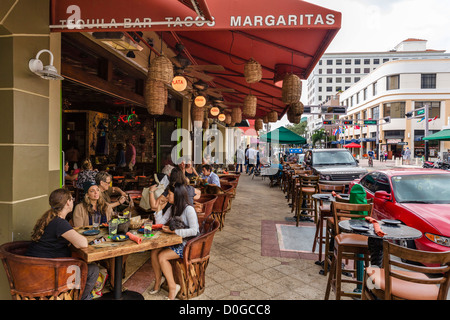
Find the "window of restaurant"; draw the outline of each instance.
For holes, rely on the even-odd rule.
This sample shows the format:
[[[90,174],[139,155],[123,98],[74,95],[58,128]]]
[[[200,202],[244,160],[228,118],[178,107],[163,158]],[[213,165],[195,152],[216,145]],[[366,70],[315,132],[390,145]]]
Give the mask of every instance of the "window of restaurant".
[[[386,81],[387,87],[386,85],[386,90],[392,90],[399,89],[399,80],[400,76],[398,75],[387,76],[387,83]]]
[[[421,89],[435,89],[436,87],[436,74],[434,73],[432,74],[421,74]]]
[[[440,108],[441,102],[439,101],[414,101],[414,108],[417,109],[421,108],[427,105],[431,107],[429,110],[429,118],[436,118],[434,117],[440,118],[440,114],[441,106]]]
[[[425,132],[424,130],[414,130],[414,157],[421,157],[424,155],[425,151],[425,142],[423,139]],[[428,153],[430,157],[436,157],[439,153],[440,149],[439,148],[439,141],[435,140],[429,140],[428,143],[428,149],[429,153]],[[429,135],[430,135],[440,131],[438,130],[429,130]]]
[[[379,106],[375,106],[377,107],[373,107],[372,110],[372,119],[379,119]]]
[[[392,118],[405,118],[405,102],[393,102],[391,103],[387,103],[383,104],[384,116],[385,117],[389,116]]]

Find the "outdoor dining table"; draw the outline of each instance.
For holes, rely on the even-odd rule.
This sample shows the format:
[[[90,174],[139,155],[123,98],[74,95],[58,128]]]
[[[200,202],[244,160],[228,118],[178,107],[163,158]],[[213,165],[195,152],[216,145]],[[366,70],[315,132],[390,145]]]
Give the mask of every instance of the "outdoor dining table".
[[[373,224],[365,220],[350,219],[352,220],[343,220],[338,223],[341,230],[345,232],[364,235],[368,237],[368,246],[370,254],[371,265],[374,266],[382,267],[383,253],[383,240],[391,240],[395,241],[406,240],[414,240],[422,237],[422,232],[414,228],[405,225],[396,220],[381,220],[379,223],[382,231],[387,234],[382,237],[378,236],[374,231]],[[360,231],[362,227],[368,227],[368,231]]]
[[[115,269],[114,288],[113,292],[107,293],[99,299],[130,300],[143,300],[144,298],[140,293],[128,290],[122,292],[122,268],[123,256],[134,253],[165,247],[182,243],[182,237],[175,234],[166,233],[160,230],[153,230],[153,237],[145,237],[140,234],[135,234],[142,239],[142,242],[139,244],[129,239],[122,241],[114,241],[108,238],[108,228],[100,228],[100,233],[93,236],[86,236],[88,242],[103,236],[107,241],[98,244],[90,245],[86,248],[72,249],[77,256],[89,263],[105,259],[114,258]],[[75,229],[81,234],[85,231],[91,229],[90,227],[81,227]]]

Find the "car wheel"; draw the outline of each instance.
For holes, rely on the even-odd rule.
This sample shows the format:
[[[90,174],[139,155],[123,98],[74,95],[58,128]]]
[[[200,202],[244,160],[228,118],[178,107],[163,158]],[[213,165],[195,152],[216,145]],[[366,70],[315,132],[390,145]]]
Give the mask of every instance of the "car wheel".
[[[398,240],[400,241],[396,241],[396,244],[403,247],[415,250],[416,248],[416,246],[414,240]],[[401,259],[402,262],[415,265],[421,265],[421,264],[417,262],[404,259]]]

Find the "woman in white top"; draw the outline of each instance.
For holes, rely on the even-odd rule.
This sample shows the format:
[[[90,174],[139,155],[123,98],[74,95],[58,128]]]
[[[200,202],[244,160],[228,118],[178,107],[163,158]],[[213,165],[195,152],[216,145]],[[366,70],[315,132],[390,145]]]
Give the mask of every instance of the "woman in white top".
[[[170,260],[181,258],[183,257],[183,249],[187,242],[186,238],[196,236],[199,231],[199,227],[197,215],[193,206],[189,204],[188,196],[186,186],[178,183],[168,186],[168,202],[173,205],[163,214],[162,209],[155,214],[155,224],[163,224],[162,231],[168,233],[175,233],[183,238],[183,242],[178,245],[152,250],[151,255],[152,266],[155,273],[155,282],[154,289],[149,293],[154,294],[159,292],[162,283],[167,280],[169,291],[168,299],[173,301],[181,287],[175,283],[173,272]],[[179,216],[186,227],[182,229],[171,230],[168,226],[163,225],[169,222],[171,218]]]

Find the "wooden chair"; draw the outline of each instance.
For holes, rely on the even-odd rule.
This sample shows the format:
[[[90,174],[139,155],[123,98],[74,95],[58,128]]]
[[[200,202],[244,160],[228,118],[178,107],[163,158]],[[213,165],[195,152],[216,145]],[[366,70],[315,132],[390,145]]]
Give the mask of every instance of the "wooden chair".
[[[325,204],[321,199],[317,207],[318,211],[318,220],[316,226],[316,230],[313,243],[312,252],[315,252],[316,247],[317,243],[319,247],[319,261],[322,261],[322,245],[326,244],[325,238],[323,232],[324,225],[326,224],[327,218],[332,216],[331,208],[331,204]],[[345,185],[332,185],[322,184],[318,183],[318,193],[322,194],[323,193],[330,193],[334,191],[338,193],[345,193]]]
[[[369,267],[365,269],[362,295],[363,300],[373,299],[396,300],[446,300],[450,283],[450,251],[444,252],[434,252],[415,250],[396,245],[387,241],[383,241],[383,268],[373,267]]]
[[[342,279],[342,271],[356,274],[356,269],[357,261],[364,261],[367,268],[369,264],[369,259],[370,255],[367,242],[367,236],[350,233],[340,233],[338,222],[347,218],[364,218],[366,215],[355,213],[355,211],[366,211],[370,217],[372,213],[372,204],[357,204],[334,202],[332,207],[334,222],[334,252],[324,300],[328,300],[332,288],[336,294],[336,300],[340,300],[341,296],[357,297],[361,298],[361,293],[355,292],[346,292],[342,290],[341,283],[350,283],[362,285],[362,281],[355,279]],[[344,259],[350,260],[354,260],[354,269],[342,269],[342,263]]]
[[[206,269],[208,265],[210,256],[210,252],[212,245],[214,236],[220,225],[219,221],[210,215],[201,226],[200,235],[191,240],[188,241],[183,251],[183,258],[181,259],[171,260],[175,280],[181,287],[181,289],[177,296],[180,300],[186,300],[200,295],[204,292],[206,284],[205,279]],[[163,286],[167,286],[166,282]]]
[[[222,230],[224,226],[225,219],[226,213],[228,213],[230,209],[231,205],[231,193],[226,192],[222,194],[216,194],[217,198],[213,205],[212,214],[214,217],[218,219],[219,223],[219,230]]]
[[[238,183],[234,181],[237,179],[229,180],[223,180],[221,179],[220,181],[222,190],[223,190],[226,192],[231,192],[232,194],[232,199],[234,199],[236,194],[237,184]]]
[[[16,241],[3,244],[0,247],[0,257],[6,272],[10,288],[10,293],[13,300],[79,300],[84,290],[87,278],[87,272],[88,268],[87,263],[80,259],[76,258],[40,258],[25,256],[26,250],[32,241]],[[75,286],[75,280],[79,280],[79,284]]]
[[[215,195],[202,194],[199,199],[195,200],[194,201],[194,206],[197,213],[198,221],[199,219],[199,224],[204,220],[208,218],[212,213],[213,208],[214,204],[218,197]]]
[[[298,227],[300,216],[307,217],[313,217],[315,222],[317,223],[317,218],[315,214],[316,210],[315,205],[317,204],[311,196],[318,192],[318,187],[319,175],[309,175],[307,176],[301,176],[300,183],[296,197],[296,203],[297,203],[295,212],[296,218],[296,226]],[[305,211],[307,213],[301,213]]]
[[[291,212],[295,212],[296,209],[298,205],[298,195],[302,176],[307,175],[312,175],[312,170],[295,170],[295,175],[292,176],[291,182],[292,184],[290,189],[292,201],[291,204]]]

